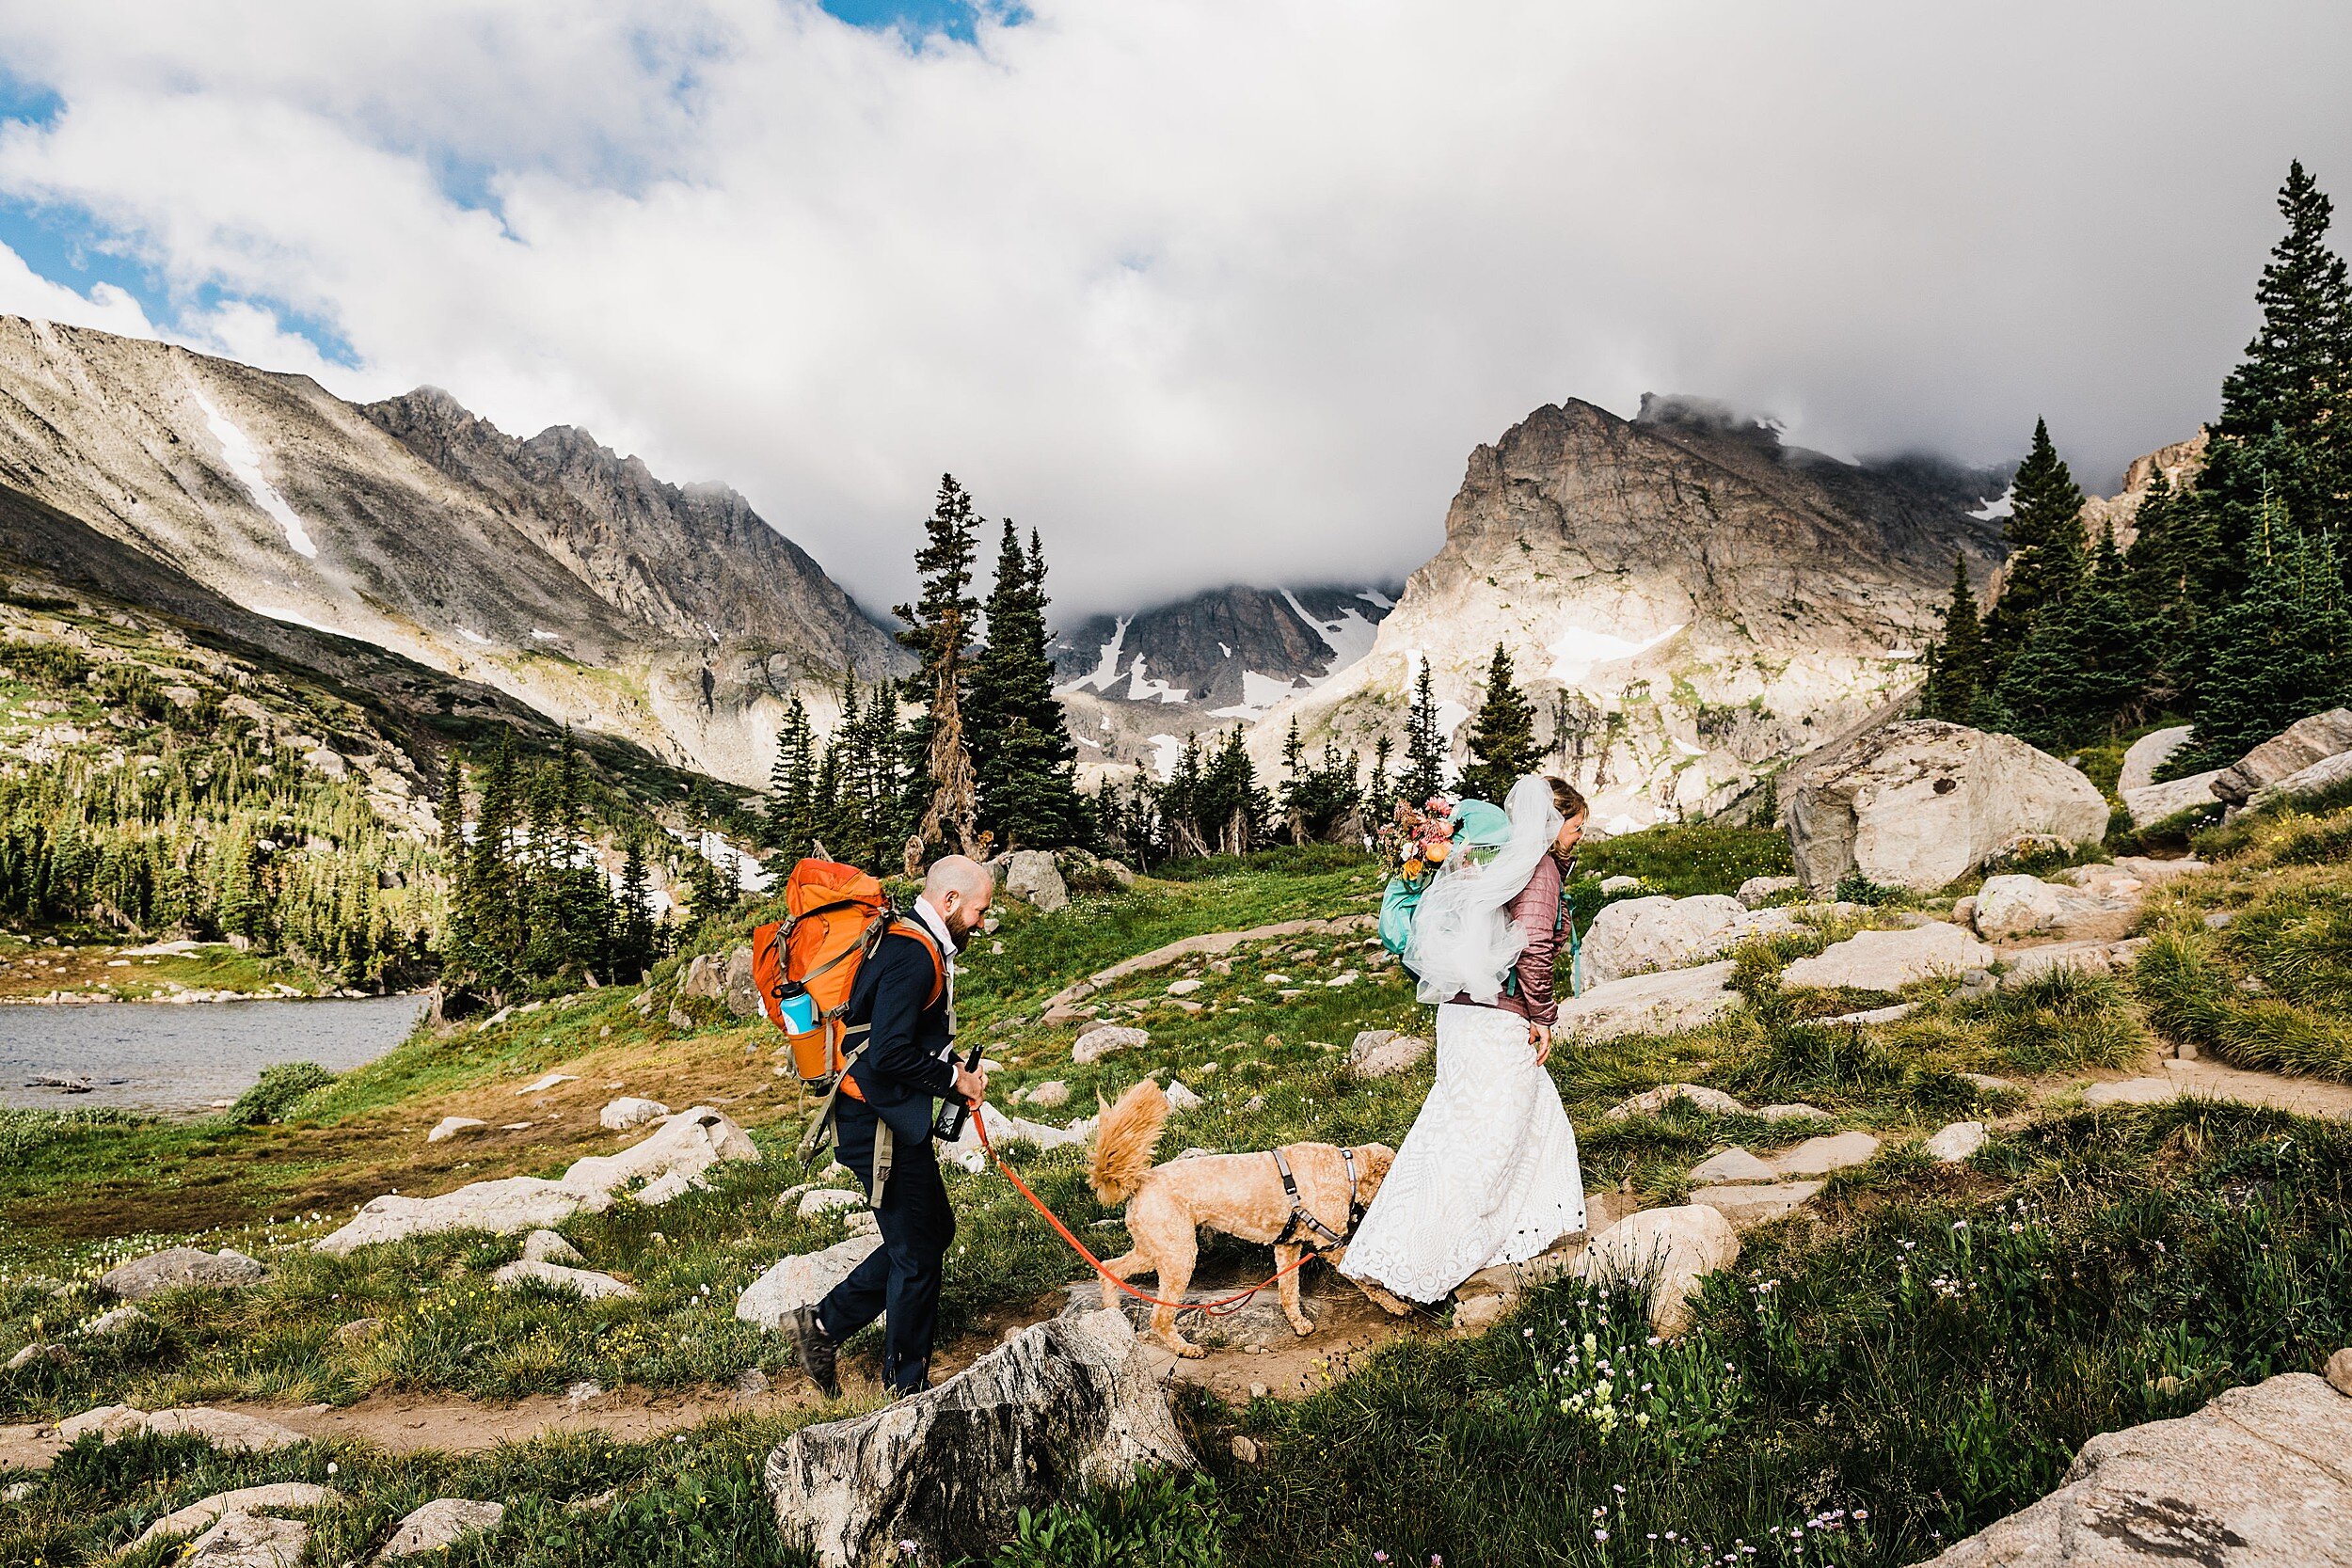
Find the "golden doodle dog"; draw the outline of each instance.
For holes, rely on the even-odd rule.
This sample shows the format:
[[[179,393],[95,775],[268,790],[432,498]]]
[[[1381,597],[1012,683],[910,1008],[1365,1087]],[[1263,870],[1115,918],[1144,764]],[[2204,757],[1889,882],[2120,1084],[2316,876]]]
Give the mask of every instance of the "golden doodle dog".
[[[1243,1240],[1274,1244],[1281,1308],[1299,1337],[1311,1335],[1313,1324],[1301,1308],[1298,1273],[1291,1267],[1310,1246],[1336,1264],[1345,1250],[1315,1233],[1314,1224],[1343,1240],[1378,1190],[1394,1159],[1394,1150],[1383,1145],[1356,1146],[1344,1151],[1328,1144],[1293,1144],[1279,1151],[1298,1190],[1295,1211],[1274,1152],[1196,1156],[1154,1166],[1150,1163],[1170,1108],[1159,1085],[1148,1079],[1128,1089],[1100,1118],[1089,1175],[1092,1189],[1104,1205],[1124,1204],[1133,1250],[1103,1266],[1121,1280],[1156,1273],[1158,1296],[1181,1301],[1197,1259],[1197,1228],[1204,1226]],[[1181,1356],[1199,1359],[1207,1354],[1177,1332],[1174,1307],[1155,1307],[1150,1326]],[[1409,1311],[1408,1305],[1371,1285],[1358,1284],[1373,1301],[1393,1315]],[[1107,1278],[1101,1288],[1105,1307],[1118,1306],[1118,1291]]]

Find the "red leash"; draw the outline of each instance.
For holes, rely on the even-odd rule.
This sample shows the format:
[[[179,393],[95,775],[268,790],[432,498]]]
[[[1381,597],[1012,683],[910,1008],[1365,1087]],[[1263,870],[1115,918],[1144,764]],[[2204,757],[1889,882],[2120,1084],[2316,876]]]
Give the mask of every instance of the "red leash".
[[[1239,1293],[1206,1303],[1168,1302],[1148,1294],[1114,1275],[1034,1193],[994,1149],[982,1117],[976,1106],[972,1117],[983,1148],[1003,1175],[1052,1226],[1061,1238],[1104,1279],[1131,1296],[1151,1306],[1180,1310],[1199,1309],[1214,1315],[1230,1315],[1268,1287],[1322,1255],[1307,1250],[1296,1261]]]

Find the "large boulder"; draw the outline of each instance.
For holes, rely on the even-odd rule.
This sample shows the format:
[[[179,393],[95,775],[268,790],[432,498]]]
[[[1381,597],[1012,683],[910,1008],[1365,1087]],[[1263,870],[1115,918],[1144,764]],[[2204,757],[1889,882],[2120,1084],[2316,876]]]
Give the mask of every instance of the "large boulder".
[[[2145,827],[2193,808],[2215,806],[2217,802],[2212,787],[2221,775],[2217,768],[2175,780],[2118,790],[2135,827]]]
[[[1995,951],[1955,925],[1936,923],[1900,930],[1865,931],[1827,948],[1820,954],[1790,962],[1782,973],[1782,983],[1788,987],[1839,988],[1890,992],[1915,981],[1956,974],[1989,966],[1996,957]]]
[[[256,1284],[267,1278],[270,1270],[259,1260],[227,1247],[212,1254],[194,1247],[177,1246],[127,1262],[109,1271],[99,1279],[100,1288],[124,1300],[144,1300],[167,1290],[196,1287],[232,1289]]]
[[[405,1516],[374,1559],[380,1564],[429,1552],[444,1552],[465,1536],[497,1530],[506,1512],[502,1503],[443,1497],[427,1502]]]
[[[2118,906],[2083,890],[2048,882],[2030,875],[2008,874],[1988,878],[1978,895],[1973,919],[1978,933],[1991,941],[2000,941],[2036,934],[2063,932],[2089,917],[2112,911]]]
[[[219,1449],[245,1452],[271,1451],[303,1441],[301,1434],[264,1418],[209,1407],[177,1407],[151,1412],[126,1405],[98,1407],[58,1422],[57,1435],[70,1444],[93,1432],[108,1446],[126,1437],[142,1433],[159,1436],[190,1434],[201,1437]]]
[[[341,1255],[366,1244],[458,1229],[507,1234],[554,1227],[579,1212],[603,1212],[625,1188],[642,1180],[639,1201],[658,1204],[707,1182],[704,1173],[723,1161],[759,1162],[761,1155],[739,1125],[710,1107],[694,1107],[669,1117],[652,1135],[612,1155],[587,1157],[574,1163],[558,1180],[518,1176],[468,1185],[424,1199],[389,1194],[369,1201],[348,1224],[313,1243],[316,1250]]]
[[[677,989],[682,997],[718,999],[724,990],[726,956],[718,954],[704,954],[691,958]]]
[[[1427,1058],[1432,1049],[1430,1040],[1384,1029],[1359,1031],[1346,1055],[1347,1071],[1351,1077],[1367,1081],[1394,1076],[1412,1070]]]
[[[1964,876],[2021,835],[2047,835],[2073,844],[2096,842],[2105,836],[2109,812],[2104,797],[2080,771],[2014,737],[1922,719],[1893,723],[1853,740],[1814,768],[1789,798],[1788,819],[1797,872],[1808,890],[1824,891],[1853,872],[1873,882],[1929,892]]]
[[[1660,895],[1620,900],[1605,906],[1594,919],[1581,945],[1582,974],[1587,984],[1599,985],[1641,974],[1681,968],[1715,957],[1728,942],[1729,935],[1748,911],[1738,898],[1721,895],[1701,895],[1680,898]]]
[[[2085,1444],[2058,1489],[1943,1552],[1921,1568],[2352,1568],[2352,1402],[2317,1375],[2290,1373],[2222,1392],[2196,1414],[2095,1435]]]
[[[1669,1105],[1677,1102],[1687,1102],[1697,1111],[1711,1115],[1750,1115],[1749,1107],[1726,1092],[1706,1085],[1677,1082],[1641,1092],[1610,1108],[1605,1114],[1605,1119],[1623,1120],[1637,1116],[1655,1116],[1662,1114]]]
[[[941,1147],[940,1156],[976,1174],[988,1166],[987,1148],[980,1143],[978,1122],[984,1122],[989,1138],[999,1148],[1012,1141],[1027,1141],[1042,1150],[1085,1141],[1092,1124],[1083,1121],[1066,1129],[1007,1115],[989,1102],[983,1102],[978,1118],[967,1117],[958,1140]]]
[[[1072,1059],[1076,1065],[1090,1065],[1108,1054],[1149,1044],[1150,1034],[1142,1028],[1125,1025],[1103,1024],[1089,1029],[1073,1043]]]
[[[495,1287],[510,1290],[532,1284],[555,1291],[571,1292],[586,1300],[635,1297],[638,1293],[636,1288],[605,1273],[523,1258],[497,1268],[492,1276]]]
[[[2117,783],[2118,794],[2128,798],[2129,792],[2153,785],[2155,771],[2188,741],[2193,734],[2193,726],[2180,725],[2158,730],[2136,739],[2127,749],[2122,762]]]
[[[894,1553],[897,1542],[914,1541],[925,1560],[988,1554],[1027,1508],[1039,1512],[1085,1489],[1122,1486],[1139,1467],[1189,1468],[1196,1463],[1173,1418],[1155,1359],[1120,1311],[1100,1311],[1035,1324],[938,1386],[867,1415],[798,1430],[768,1459],[765,1482],[785,1539],[830,1568],[872,1564]]]
[[[229,1513],[185,1547],[185,1555],[174,1560],[179,1568],[297,1568],[310,1542],[311,1528],[307,1522],[246,1513]]]
[[[1558,1004],[1555,1030],[1560,1035],[1589,1045],[1637,1033],[1663,1034],[1697,1027],[1734,1008],[1740,999],[1727,989],[1735,965],[1727,961],[1636,976],[1592,987]]]
[[[1066,908],[1070,901],[1066,883],[1051,853],[1043,850],[1018,850],[1002,858],[999,867],[1004,888],[1008,895],[1025,900],[1041,911],[1049,912]]]
[[[278,1482],[241,1488],[207,1497],[156,1519],[124,1549],[125,1553],[166,1536],[184,1536],[208,1529],[220,1519],[231,1513],[253,1513],[264,1510],[295,1511],[312,1509],[340,1500],[340,1495],[327,1487],[305,1482]]]
[[[2352,750],[2321,760],[2283,778],[2257,788],[2249,798],[2249,806],[2259,806],[2278,799],[2292,800],[2327,791],[2352,782]]]
[[[721,982],[721,999],[730,1015],[743,1019],[761,1017],[765,1010],[754,974],[752,947],[748,944],[737,946],[728,956]]]
[[[2214,780],[2212,786],[2214,795],[2232,806],[2245,806],[2254,792],[2265,785],[2283,781],[2324,760],[2352,751],[2352,708],[2338,708],[2302,719],[2271,739],[2261,744]]]
[[[1740,1242],[1731,1221],[1715,1207],[1689,1205],[1642,1211],[1613,1225],[1592,1241],[1579,1268],[1585,1279],[1650,1284],[1649,1318],[1654,1331],[1666,1335],[1679,1333],[1689,1323],[1691,1299],[1704,1275],[1729,1265],[1739,1257]]]
[[[787,1257],[771,1267],[739,1295],[735,1310],[736,1318],[779,1332],[791,1313],[799,1307],[816,1305],[882,1244],[877,1234],[858,1234],[818,1252]]]
[[[608,1102],[599,1113],[599,1124],[609,1131],[626,1131],[667,1116],[670,1112],[665,1104],[641,1097],[622,1097]]]

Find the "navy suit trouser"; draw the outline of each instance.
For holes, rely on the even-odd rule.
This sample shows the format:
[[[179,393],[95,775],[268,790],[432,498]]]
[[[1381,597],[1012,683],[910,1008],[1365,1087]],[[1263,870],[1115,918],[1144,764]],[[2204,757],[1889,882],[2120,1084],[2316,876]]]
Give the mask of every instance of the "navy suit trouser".
[[[893,1168],[876,1218],[882,1243],[817,1306],[818,1329],[837,1344],[886,1313],[882,1379],[894,1392],[916,1392],[929,1386],[929,1365],[936,1332],[944,1259],[957,1229],[930,1139],[895,1142]],[[878,1118],[870,1108],[845,1096],[837,1103],[836,1159],[857,1175],[871,1197],[872,1152]]]

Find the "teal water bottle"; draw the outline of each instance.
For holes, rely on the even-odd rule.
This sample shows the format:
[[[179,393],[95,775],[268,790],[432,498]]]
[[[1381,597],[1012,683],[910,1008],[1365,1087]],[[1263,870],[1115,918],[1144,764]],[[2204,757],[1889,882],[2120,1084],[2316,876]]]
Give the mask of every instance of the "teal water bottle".
[[[775,994],[777,1019],[784,1032],[789,1035],[804,1035],[818,1027],[818,1010],[813,999],[803,986],[796,982],[787,982],[777,988]]]

